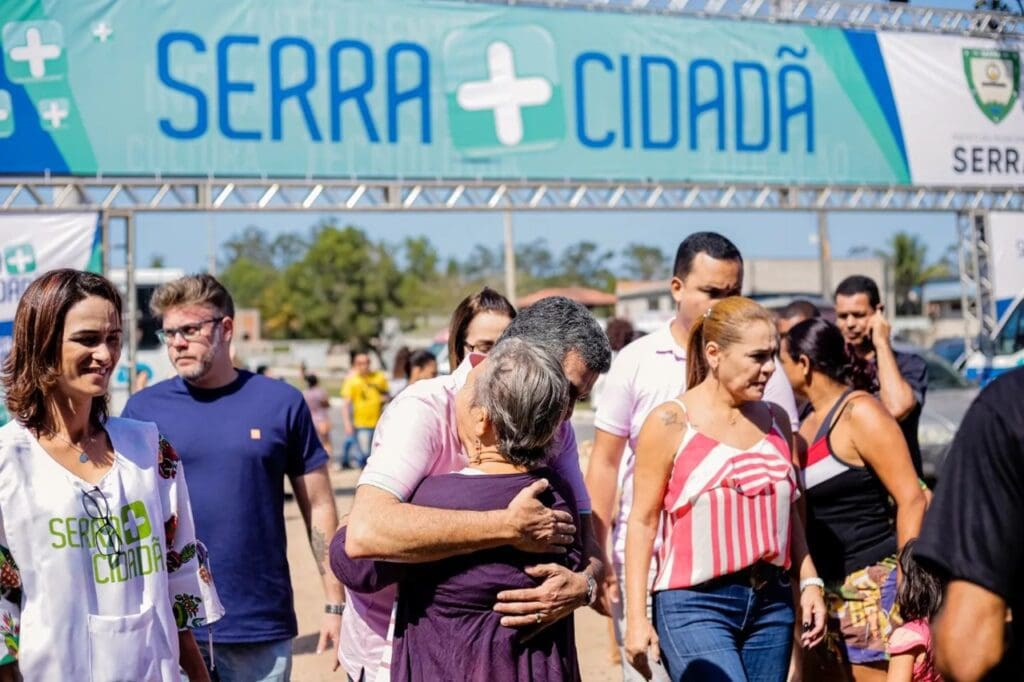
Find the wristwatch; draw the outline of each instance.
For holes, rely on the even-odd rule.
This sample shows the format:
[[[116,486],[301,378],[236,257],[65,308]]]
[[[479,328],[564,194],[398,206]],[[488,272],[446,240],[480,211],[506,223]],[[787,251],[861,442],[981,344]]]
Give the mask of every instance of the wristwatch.
[[[587,606],[591,606],[595,602],[597,594],[597,583],[595,578],[588,572],[584,571],[584,574],[587,580],[587,585],[585,598]]]
[[[333,615],[342,615],[345,609],[345,603],[338,604],[326,603],[325,606],[325,613]]]

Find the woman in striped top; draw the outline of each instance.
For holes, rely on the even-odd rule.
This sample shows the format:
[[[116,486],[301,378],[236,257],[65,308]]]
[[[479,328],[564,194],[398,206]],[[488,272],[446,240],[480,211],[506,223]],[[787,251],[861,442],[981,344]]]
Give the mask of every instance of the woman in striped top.
[[[687,388],[685,395],[657,407],[646,420],[637,443],[634,501],[628,522],[626,556],[627,612],[626,650],[632,665],[649,679],[648,652],[662,656],[673,680],[785,680],[793,641],[793,593],[786,574],[792,569],[801,580],[802,645],[811,647],[821,641],[826,626],[822,586],[807,550],[803,528],[793,506],[800,493],[791,461],[791,431],[785,411],[762,400],[767,381],[776,368],[778,340],[770,313],[749,299],[736,296],[720,301],[692,326],[687,347]],[[663,540],[654,587],[653,626],[645,611],[648,572],[659,521]]]

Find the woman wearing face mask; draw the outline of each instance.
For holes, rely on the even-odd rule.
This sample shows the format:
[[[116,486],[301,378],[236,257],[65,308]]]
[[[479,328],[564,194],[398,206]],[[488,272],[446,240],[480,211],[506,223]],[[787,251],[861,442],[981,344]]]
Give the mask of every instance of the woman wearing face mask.
[[[450,322],[448,343],[449,367],[453,373],[469,353],[473,352],[487,354],[505,329],[516,316],[516,311],[510,302],[503,296],[489,287],[485,287],[478,292],[465,298],[454,311]]]
[[[774,370],[778,342],[771,314],[748,298],[730,297],[718,302],[692,326],[687,347],[687,390],[681,397],[658,406],[645,421],[638,440],[634,501],[628,523],[626,547],[627,605],[626,651],[632,665],[649,679],[648,656],[661,656],[673,680],[784,680],[789,666],[794,619],[793,594],[787,576],[791,570],[800,581],[801,644],[812,647],[823,638],[826,616],[821,584],[806,547],[803,528],[794,505],[799,493],[791,459],[791,436],[788,416],[779,406],[762,401],[766,383]],[[662,547],[654,587],[653,626],[645,609],[648,574],[655,538],[662,520]]]
[[[854,359],[847,354],[842,334],[836,326],[822,319],[811,319],[793,326],[782,339],[781,364],[795,392],[814,408],[801,425],[800,434],[809,447],[800,457],[800,474],[806,494],[808,545],[827,587],[830,615],[842,664],[854,680],[885,680],[887,665],[886,649],[890,616],[897,595],[897,550],[918,534],[927,503],[898,424],[879,401],[868,393],[850,386],[859,375]],[[818,656],[806,662],[813,676],[815,665],[829,665]],[[893,529],[891,499],[896,505],[896,523]],[[835,679],[827,673],[819,679]]]
[[[190,628],[213,622],[222,614],[205,561],[205,549],[196,541],[184,475],[176,453],[151,424],[107,417],[107,388],[119,358],[122,338],[120,297],[113,285],[98,274],[56,269],[29,285],[16,309],[12,348],[2,368],[6,403],[13,420],[0,430],[0,626],[6,646],[0,678],[36,680],[180,680],[179,664],[193,681],[210,679]]]
[[[503,615],[493,609],[499,592],[534,587],[538,564],[559,563],[577,572],[585,565],[579,530],[564,554],[535,555],[507,545],[416,565],[349,559],[344,548],[346,533],[341,531],[331,544],[331,566],[340,580],[356,591],[374,592],[391,583],[399,583],[390,679],[397,681],[430,680],[499,680],[503,682],[548,682],[580,680],[572,615],[561,619],[539,614],[532,632],[502,626]],[[547,449],[570,407],[570,387],[558,359],[520,339],[504,339],[487,359],[470,395],[460,393],[455,405],[459,436],[470,465],[460,472],[426,477],[409,501],[427,507],[484,511],[503,509],[525,488],[544,478],[551,485],[539,498],[547,506],[572,513],[577,530],[580,521],[571,490],[554,471],[545,467]]]

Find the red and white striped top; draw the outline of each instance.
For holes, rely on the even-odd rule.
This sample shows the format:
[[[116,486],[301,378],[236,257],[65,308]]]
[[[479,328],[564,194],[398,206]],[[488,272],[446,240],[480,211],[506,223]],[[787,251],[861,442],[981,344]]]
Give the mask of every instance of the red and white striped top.
[[[790,448],[773,419],[770,432],[754,446],[744,450],[724,444],[700,433],[689,424],[676,455],[664,502],[658,572],[653,591],[691,587],[750,566],[761,560],[788,569],[790,565],[790,506],[800,496],[796,476],[789,456]],[[673,399],[686,413],[686,408],[681,401]]]

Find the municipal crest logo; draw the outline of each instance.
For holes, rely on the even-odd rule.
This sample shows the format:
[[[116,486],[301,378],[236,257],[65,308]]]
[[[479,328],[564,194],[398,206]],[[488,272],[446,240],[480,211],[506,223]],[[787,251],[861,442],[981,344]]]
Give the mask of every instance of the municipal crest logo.
[[[1018,52],[1005,50],[983,49],[963,49],[963,61],[967,81],[974,99],[983,113],[994,123],[998,124],[1009,114],[1018,97],[1020,77],[1020,56]]]
[[[505,25],[456,30],[446,36],[443,49],[445,91],[450,133],[454,146],[467,157],[483,157],[550,148],[565,138],[566,127],[563,87],[559,80],[554,41],[545,29],[531,25]]]

